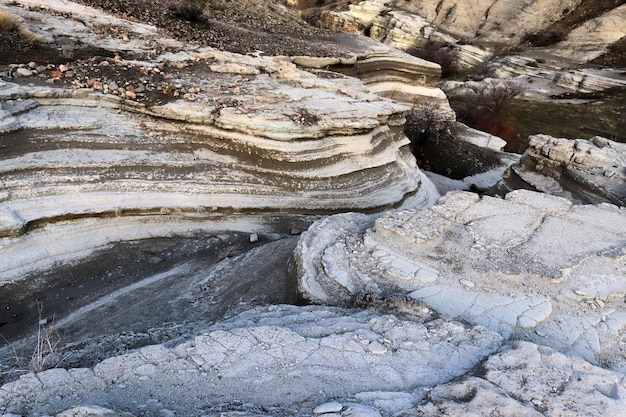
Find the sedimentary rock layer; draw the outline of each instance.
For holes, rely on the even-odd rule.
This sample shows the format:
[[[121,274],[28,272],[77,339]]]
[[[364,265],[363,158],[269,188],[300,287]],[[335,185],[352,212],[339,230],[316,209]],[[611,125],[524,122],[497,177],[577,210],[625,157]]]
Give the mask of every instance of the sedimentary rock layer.
[[[509,193],[505,200],[462,192],[448,193],[435,206],[423,211],[412,210],[387,213],[377,219],[363,215],[351,214],[338,215],[317,222],[303,235],[295,254],[299,275],[299,287],[304,297],[315,303],[349,304],[366,292],[382,297],[399,294],[420,300],[441,313],[482,325],[507,337],[528,339],[615,369],[625,370],[623,337],[626,326],[625,293],[626,216],[623,209],[609,204],[573,206],[569,200],[533,192],[520,190]]]
[[[499,185],[500,193],[505,194],[509,191],[520,188],[527,188],[566,198],[578,203],[610,203],[626,207],[626,145],[598,137],[587,140],[582,139],[572,140],[552,137],[547,135],[534,135],[529,138],[529,147],[518,163],[512,165],[504,175]]]
[[[619,415],[625,405],[624,374],[596,367],[581,359],[566,356],[546,347],[524,342],[503,345],[500,336],[480,326],[469,326],[443,318],[434,318],[427,312],[401,319],[392,315],[319,306],[299,307],[282,305],[251,310],[208,329],[207,333],[171,348],[161,345],[144,347],[128,354],[107,359],[92,368],[48,370],[37,374],[30,373],[0,388],[0,412],[28,415],[51,414],[63,417],[89,414],[95,416],[169,415],[204,416],[358,416],[365,417],[468,414],[486,415],[495,410],[512,415],[534,416],[565,414],[569,416]]]

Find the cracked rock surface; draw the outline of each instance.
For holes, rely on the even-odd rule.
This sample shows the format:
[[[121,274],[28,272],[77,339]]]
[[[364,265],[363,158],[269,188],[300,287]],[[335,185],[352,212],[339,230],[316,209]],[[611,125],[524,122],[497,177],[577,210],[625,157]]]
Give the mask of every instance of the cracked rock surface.
[[[201,335],[186,343],[170,348],[160,345],[145,347],[128,354],[104,360],[91,369],[53,369],[36,374],[27,374],[0,389],[0,400],[5,412],[28,414],[57,413],[74,404],[104,404],[115,409],[136,413],[157,402],[164,408],[186,415],[198,415],[215,407],[229,409],[234,399],[240,400],[242,409],[258,407],[277,408],[282,414],[290,410],[300,413],[321,403],[327,398],[348,398],[359,393],[386,391],[412,391],[446,382],[471,370],[485,357],[501,348],[502,337],[480,326],[467,326],[453,321],[428,318],[422,323],[411,318],[403,319],[370,311],[352,311],[327,307],[272,306],[250,310],[234,318],[217,324]]]
[[[430,209],[388,212],[377,218],[354,214],[339,215],[322,220],[312,226],[302,238],[296,251],[296,260],[299,270],[299,287],[305,298],[316,303],[349,304],[363,292],[384,296],[399,293],[421,301],[440,313],[487,327],[507,338],[530,340],[622,372],[626,369],[624,334],[626,327],[626,310],[624,306],[626,266],[626,218],[624,209],[610,204],[573,206],[570,200],[523,190],[508,193],[505,200],[462,192],[449,192]]]

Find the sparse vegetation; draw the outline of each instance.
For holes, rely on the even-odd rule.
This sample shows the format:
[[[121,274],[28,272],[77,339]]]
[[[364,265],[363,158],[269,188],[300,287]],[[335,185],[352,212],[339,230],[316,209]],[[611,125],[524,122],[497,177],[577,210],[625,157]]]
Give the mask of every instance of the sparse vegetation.
[[[187,0],[187,1],[172,3],[168,6],[168,8],[174,16],[189,22],[198,22],[207,23],[207,18],[205,12],[206,6],[203,1],[191,1]]]
[[[511,116],[511,107],[513,100],[524,92],[523,86],[514,82],[498,80],[490,80],[483,89],[479,91],[473,99],[468,100],[464,108],[457,108],[457,113],[462,121],[472,127],[500,137],[508,141],[514,137],[515,133],[515,126],[514,121]]]
[[[10,371],[0,372],[0,375],[5,374],[21,374],[29,372],[33,372],[38,373],[48,369],[56,367],[68,357],[60,357],[57,348],[61,340],[53,319],[49,320],[43,316],[43,306],[38,303],[38,317],[37,328],[34,343],[23,348],[18,348],[7,341],[4,337],[0,336],[7,344],[11,345],[15,364]]]
[[[43,311],[43,306],[39,303],[39,320],[37,326],[37,336],[36,343],[29,365],[29,367],[32,371],[37,373],[49,368],[51,362],[56,355],[56,349],[60,341],[60,337],[56,328],[53,319],[49,324],[47,319],[43,318],[42,309]],[[57,363],[53,366],[59,365]]]
[[[442,74],[442,78],[447,78],[455,76],[459,74],[460,70],[458,52],[453,47],[453,46],[445,42],[429,40],[420,48],[411,48],[405,51],[412,55],[438,64],[441,66]]]
[[[405,125],[405,133],[411,141],[411,147],[420,168],[455,179],[461,179],[467,176],[482,172],[498,165],[500,161],[493,151],[473,145],[458,138],[459,131],[457,123],[451,119],[449,114],[429,105],[416,105],[407,116],[407,121]]]
[[[549,29],[537,32],[533,32],[527,33],[522,37],[522,41],[527,43],[532,46],[539,47],[552,45],[557,43],[565,39],[566,33],[564,29],[560,28],[556,28],[552,29]]]
[[[432,106],[420,104],[413,107],[407,116],[405,126],[405,133],[410,139],[414,148],[424,144],[438,144],[446,135],[455,134],[455,124],[450,119],[449,115],[438,109]]]
[[[8,12],[0,12],[0,32],[5,32],[14,33],[18,35],[29,42],[33,42],[37,40],[37,36],[29,30],[27,26],[20,22],[18,18],[12,14]]]

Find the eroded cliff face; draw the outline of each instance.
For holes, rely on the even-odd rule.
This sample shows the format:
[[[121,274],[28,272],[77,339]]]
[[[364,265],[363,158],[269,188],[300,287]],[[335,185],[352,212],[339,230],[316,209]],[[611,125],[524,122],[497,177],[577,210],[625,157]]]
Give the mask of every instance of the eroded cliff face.
[[[512,0],[482,0],[469,2],[456,0],[443,0],[409,1],[400,0],[392,2],[394,6],[423,17],[434,26],[459,38],[467,40],[474,39],[488,42],[503,43],[517,43],[526,32],[537,31],[547,27],[568,12],[576,8],[583,0],[549,0],[545,1],[525,0],[520,1]]]

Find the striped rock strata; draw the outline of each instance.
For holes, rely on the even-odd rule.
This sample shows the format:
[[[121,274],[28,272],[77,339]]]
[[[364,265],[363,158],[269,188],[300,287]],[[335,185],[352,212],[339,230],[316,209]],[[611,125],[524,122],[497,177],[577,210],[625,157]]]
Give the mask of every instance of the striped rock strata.
[[[38,35],[53,45],[61,39],[66,44],[98,46],[118,54],[113,58],[100,58],[95,62],[84,60],[57,66],[12,66],[0,84],[1,179],[0,204],[0,235],[3,253],[23,252],[24,233],[66,220],[107,218],[136,230],[130,224],[160,224],[167,236],[175,230],[194,229],[192,221],[210,222],[220,215],[236,213],[314,213],[360,209],[379,209],[399,204],[409,195],[417,205],[429,205],[438,195],[420,173],[402,130],[408,107],[375,95],[358,79],[318,68],[331,65],[349,66],[375,53],[383,61],[402,62],[396,53],[375,43],[352,40],[349,44],[361,52],[353,54],[349,49],[338,54],[339,58],[245,56],[187,45],[160,37],[156,28],[115,18],[98,11],[62,1],[48,2],[45,8],[32,7],[36,2],[26,0],[1,7],[22,17]],[[104,25],[129,34],[129,40],[100,36],[96,30]],[[11,256],[11,262],[0,262],[0,275],[13,276],[22,257]],[[403,68],[416,75],[420,69],[405,63]],[[130,234],[127,238],[144,238],[146,233]],[[158,228],[150,228],[152,236],[159,236]],[[51,252],[42,249],[40,260]],[[23,265],[35,265],[30,257]],[[364,73],[378,70],[375,64]],[[421,77],[435,77],[428,71]],[[81,248],[91,248],[87,240]]]

